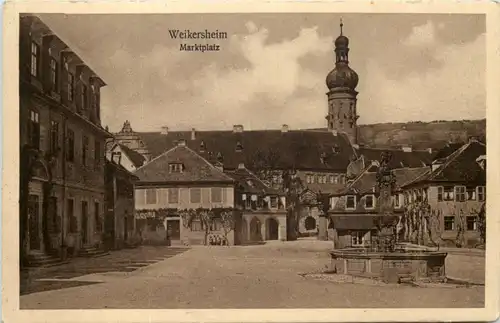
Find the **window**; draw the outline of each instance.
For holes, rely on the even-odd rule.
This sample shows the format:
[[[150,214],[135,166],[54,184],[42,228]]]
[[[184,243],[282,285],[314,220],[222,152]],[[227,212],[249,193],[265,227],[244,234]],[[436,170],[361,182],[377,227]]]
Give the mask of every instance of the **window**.
[[[179,189],[177,188],[169,188],[168,191],[168,203],[171,204],[175,204],[179,203]]]
[[[35,77],[39,77],[39,67],[40,57],[39,48],[40,48],[38,44],[32,41],[31,46],[31,60],[30,67],[31,75]]]
[[[454,189],[451,187],[444,187],[446,188],[441,187],[442,192],[442,200],[439,200],[439,189],[438,192],[438,201],[453,201],[454,199]]]
[[[221,188],[213,187],[215,188],[211,188],[211,202],[216,203],[221,203],[222,201],[222,188]]]
[[[75,146],[75,135],[73,130],[69,129],[67,129],[67,153],[66,157],[67,161],[72,162],[74,161],[75,151],[74,152]]]
[[[146,204],[156,204],[157,202],[157,193],[156,189],[147,189],[145,190],[146,198]]]
[[[314,174],[309,176],[311,176],[311,183],[315,183],[315,177],[316,177]]]
[[[373,209],[375,206],[375,200],[374,195],[367,195],[365,199],[365,207],[368,209]]]
[[[94,143],[94,167],[96,168],[100,165],[101,161],[101,143],[97,140],[95,140]]]
[[[222,224],[220,220],[221,219],[214,219],[210,224],[210,230],[213,231],[221,231],[222,229]]]
[[[56,152],[59,148],[59,123],[55,121],[51,121],[51,138],[50,136],[51,142],[51,150],[52,152]]]
[[[364,232],[358,231],[356,231],[351,233],[351,242],[352,246],[363,246],[364,244]]]
[[[271,197],[270,198],[270,207],[273,208],[278,208],[278,197],[274,196],[273,196]]]
[[[82,160],[82,165],[85,166],[86,166],[87,160],[87,154],[88,150],[89,140],[87,136],[83,136],[82,139],[82,156],[81,154]]]
[[[67,213],[69,221],[69,232],[72,233],[76,233],[77,231],[77,219],[74,213],[74,203],[73,199],[68,199],[67,202]]]
[[[467,230],[468,231],[475,231],[476,229],[476,217],[474,216],[467,216],[466,220]]]
[[[192,221],[191,226],[191,231],[204,231],[204,229],[201,221],[197,220],[193,220],[195,221]]]
[[[40,147],[40,125],[39,114],[38,112],[33,110],[29,110],[30,116],[29,114],[28,133],[28,140],[30,145],[34,148],[39,149]]]
[[[329,181],[331,184],[335,183],[335,176],[333,175],[329,175]]]
[[[398,194],[397,193],[394,197],[394,206],[397,208],[401,207],[400,206],[400,195]]]
[[[484,186],[478,186],[477,189],[477,200],[480,201],[485,201],[486,195],[486,187]]]
[[[100,206],[98,202],[95,202],[94,204],[94,208],[95,226],[96,230],[98,233],[102,232],[102,224],[99,209]]]
[[[183,164],[179,163],[173,163],[169,164],[169,172],[172,173],[182,173],[184,169]]]
[[[54,58],[50,58],[50,77],[51,89],[55,92],[59,91],[58,90],[58,66],[57,62]]]
[[[72,73],[68,72],[68,78],[67,89],[68,101],[72,102],[74,99],[74,77]]]
[[[190,203],[201,203],[201,189],[199,188],[191,188],[190,191]]]
[[[84,84],[82,84],[81,102],[81,108],[82,110],[86,110],[87,109],[88,91],[87,86]]]
[[[455,201],[460,202],[464,202],[466,199],[466,187],[464,186],[455,186]]]
[[[327,176],[325,175],[318,175],[318,183],[322,184],[326,184],[327,182]]]
[[[444,219],[444,230],[447,231],[453,231],[455,228],[455,217],[451,216],[445,216]]]
[[[471,187],[467,187],[466,191],[466,196],[467,200],[476,200],[476,192],[475,188]]]
[[[312,183],[312,176],[310,175],[306,175],[306,183],[308,183],[308,184]]]
[[[356,207],[356,196],[351,195],[346,197],[346,209],[355,209]]]

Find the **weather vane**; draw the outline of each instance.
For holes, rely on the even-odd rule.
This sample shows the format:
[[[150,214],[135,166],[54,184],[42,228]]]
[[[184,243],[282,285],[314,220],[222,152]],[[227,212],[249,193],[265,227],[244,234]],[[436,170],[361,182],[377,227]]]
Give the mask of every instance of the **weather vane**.
[[[340,34],[343,35],[343,21],[341,17],[340,20]]]

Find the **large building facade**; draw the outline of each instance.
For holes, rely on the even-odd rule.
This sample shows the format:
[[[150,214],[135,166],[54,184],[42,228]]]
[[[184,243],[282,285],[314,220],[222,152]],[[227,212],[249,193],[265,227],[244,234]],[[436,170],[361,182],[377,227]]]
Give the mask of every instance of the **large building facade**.
[[[94,247],[100,244],[105,200],[104,173],[104,147],[106,139],[112,135],[101,126],[100,113],[100,88],[106,84],[82,60],[37,17],[25,14],[20,20],[19,70],[20,74],[20,126],[21,182],[20,202],[21,244],[24,257],[31,258],[45,254],[60,255],[68,251],[75,254],[81,249]]]
[[[431,149],[425,150],[416,150],[408,146],[378,148],[365,146],[359,140],[357,96],[358,74],[350,67],[349,54],[349,40],[344,34],[342,23],[340,24],[340,34],[335,41],[334,56],[334,68],[326,75],[327,99],[326,127],[322,129],[292,130],[285,123],[281,129],[273,130],[246,131],[243,125],[234,125],[233,129],[213,131],[199,131],[195,129],[188,131],[172,131],[166,126],[156,132],[140,132],[134,131],[129,121],[125,122],[121,131],[115,134],[115,140],[109,143],[110,147],[119,144],[142,155],[146,163],[177,145],[181,141],[198,154],[214,165],[221,165],[225,171],[236,171],[242,163],[267,186],[286,192],[290,192],[284,176],[292,171],[301,182],[301,194],[298,220],[287,224],[287,231],[295,226],[299,236],[319,233],[321,239],[327,239],[325,218],[330,211],[335,211],[339,217],[342,212],[350,216],[352,212],[345,212],[341,210],[328,210],[323,201],[331,196],[341,197],[347,187],[352,187],[361,175],[363,181],[374,174],[366,174],[372,163],[380,160],[382,154],[388,153],[392,156],[389,167],[406,180],[411,180],[410,176],[430,166],[436,153]],[[360,213],[374,213],[369,208]],[[372,197],[374,204],[377,198]]]

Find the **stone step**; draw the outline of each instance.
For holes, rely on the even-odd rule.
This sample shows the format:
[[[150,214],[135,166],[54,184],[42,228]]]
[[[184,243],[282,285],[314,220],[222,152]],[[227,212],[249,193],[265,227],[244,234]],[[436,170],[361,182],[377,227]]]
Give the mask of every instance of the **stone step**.
[[[63,264],[68,263],[68,261],[63,261],[59,258],[54,256],[43,254],[39,253],[41,254],[32,254],[28,256],[28,267],[48,267],[55,266]]]
[[[94,247],[89,247],[91,248],[82,248],[79,253],[79,256],[84,257],[90,257],[95,258],[104,256],[109,254],[109,252],[101,249],[98,249]]]

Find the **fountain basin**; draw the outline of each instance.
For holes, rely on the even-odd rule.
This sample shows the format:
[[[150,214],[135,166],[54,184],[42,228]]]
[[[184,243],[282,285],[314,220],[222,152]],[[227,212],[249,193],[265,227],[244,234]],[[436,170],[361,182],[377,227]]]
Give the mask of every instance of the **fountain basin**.
[[[375,252],[362,249],[349,248],[345,249],[334,250],[330,252],[331,260],[331,268],[334,273],[380,279],[387,283],[397,283],[404,280],[438,282],[444,282],[446,278],[445,269],[445,261],[447,253],[443,252],[425,251],[406,251],[384,252]]]

